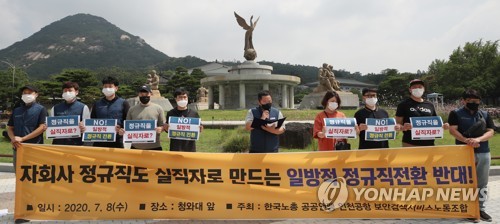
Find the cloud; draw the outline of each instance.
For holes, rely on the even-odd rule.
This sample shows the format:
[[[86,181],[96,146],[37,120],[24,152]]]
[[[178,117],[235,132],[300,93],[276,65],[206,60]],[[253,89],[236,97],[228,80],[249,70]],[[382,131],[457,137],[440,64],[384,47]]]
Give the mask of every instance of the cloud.
[[[248,20],[250,16],[260,17],[254,36],[254,45],[258,53],[258,59],[286,63],[313,65],[318,66],[325,62],[334,64],[337,69],[344,69],[352,72],[375,73],[387,68],[395,68],[404,72],[415,72],[419,69],[426,70],[428,65],[435,59],[446,59],[454,49],[468,41],[475,41],[481,38],[485,40],[497,40],[500,36],[500,15],[496,12],[500,5],[497,1],[491,0],[400,1],[396,0],[379,1],[359,0],[350,1],[306,0],[273,1],[259,0],[250,1],[238,0],[224,0],[204,1],[192,0],[178,1],[172,0],[128,1],[110,0],[106,1],[92,0],[77,0],[73,1],[55,0],[38,1],[18,0],[0,0],[0,29],[7,30],[0,38],[0,48],[4,48],[31,35],[52,22],[77,13],[87,13],[102,17],[124,30],[145,39],[147,43],[170,56],[178,57],[192,55],[208,60],[243,60],[244,30],[236,24],[233,11]]]

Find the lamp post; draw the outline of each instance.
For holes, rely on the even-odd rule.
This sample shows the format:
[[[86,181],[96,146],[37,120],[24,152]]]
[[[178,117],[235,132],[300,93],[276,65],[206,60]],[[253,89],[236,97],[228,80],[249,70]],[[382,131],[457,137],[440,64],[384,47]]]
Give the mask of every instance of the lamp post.
[[[16,66],[13,64],[7,61],[1,60],[1,62],[7,64],[12,70],[12,89],[13,87],[12,94],[12,107],[14,104],[14,92],[15,80],[15,76]]]

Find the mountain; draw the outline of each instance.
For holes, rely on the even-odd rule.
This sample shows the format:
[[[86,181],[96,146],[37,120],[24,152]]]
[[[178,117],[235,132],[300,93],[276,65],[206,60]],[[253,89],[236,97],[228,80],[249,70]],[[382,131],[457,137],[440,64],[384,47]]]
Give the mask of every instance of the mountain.
[[[141,69],[158,64],[170,59],[167,55],[153,48],[142,39],[127,32],[110,23],[103,18],[87,14],[75,14],[77,15],[68,16],[45,27],[31,36],[0,51],[0,58],[5,59],[16,65],[25,69],[31,78],[38,79],[43,79],[66,68],[84,68],[92,70],[102,68],[118,67],[128,69]]]

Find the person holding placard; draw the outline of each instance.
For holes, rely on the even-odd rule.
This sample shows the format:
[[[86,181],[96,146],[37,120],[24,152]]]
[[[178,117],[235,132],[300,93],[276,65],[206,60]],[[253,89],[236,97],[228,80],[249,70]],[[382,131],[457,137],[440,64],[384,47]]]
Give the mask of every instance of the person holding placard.
[[[22,96],[21,98],[24,103],[20,106],[15,108],[12,113],[7,125],[7,130],[13,149],[13,160],[14,168],[16,167],[17,149],[22,143],[43,144],[43,133],[45,126],[47,114],[47,110],[40,104],[35,101],[38,96],[38,90],[34,86],[26,85],[20,89]]]
[[[338,110],[341,105],[341,100],[339,95],[334,91],[327,91],[322,99],[321,103],[324,108],[324,110],[318,113],[315,118],[314,122],[313,133],[314,138],[318,139],[318,151],[330,151],[335,150],[335,146],[338,141],[346,141],[348,140],[343,140],[331,138],[326,138],[324,118],[346,118],[345,114]]]
[[[80,127],[82,133],[83,131],[83,127],[82,120],[90,118],[90,112],[88,107],[84,104],[77,100],[77,96],[79,92],[79,87],[78,83],[69,81],[63,83],[62,88],[62,97],[64,101],[54,106],[50,111],[49,117],[59,116],[78,115],[80,116]],[[75,138],[59,138],[53,139],[52,144],[57,145],[83,145],[82,137],[77,137]]]
[[[480,110],[479,106],[481,102],[481,95],[475,90],[470,89],[465,91],[462,95],[462,101],[463,107],[451,111],[448,119],[450,126],[449,132],[456,138],[456,144],[458,145],[467,144],[474,148],[474,152],[478,185],[481,193],[479,198],[480,216],[481,220],[491,222],[492,220],[491,216],[486,213],[484,204],[487,198],[487,187],[491,160],[490,149],[488,140],[494,135],[494,129],[495,127],[492,119],[488,112]]]
[[[199,118],[199,114],[195,111],[188,108],[188,93],[184,88],[180,88],[175,90],[174,95],[175,101],[176,99],[177,106],[171,110],[167,112],[166,118],[166,122],[164,126],[164,131],[169,131],[169,117],[188,117]],[[196,152],[196,140],[190,140],[176,139],[170,138],[170,151]],[[200,133],[203,129],[203,126],[200,124]]]
[[[407,99],[398,104],[396,112],[396,130],[403,130],[402,147],[423,146],[434,146],[434,139],[426,140],[413,140],[411,134],[412,124],[411,126],[410,119],[412,117],[420,117],[437,116],[437,114],[434,105],[430,102],[423,99],[423,95],[425,91],[424,82],[419,79],[415,79],[410,81],[409,86],[410,98]],[[443,126],[444,130],[448,129],[449,125],[447,122]]]
[[[136,149],[153,150],[162,151],[162,147],[160,143],[160,135],[163,129],[163,125],[165,124],[165,115],[162,107],[157,104],[150,102],[152,91],[150,87],[146,85],[144,85],[138,88],[138,96],[140,103],[130,108],[127,114],[126,120],[157,120],[156,133],[156,141],[153,143],[132,143],[131,149]],[[123,135],[125,133],[124,129],[120,129],[120,135]]]
[[[355,113],[354,118],[355,116],[360,131],[359,136],[359,149],[387,148],[389,148],[388,140],[382,141],[369,141],[365,140],[365,135],[367,128],[367,124],[365,123],[367,118],[376,118],[374,119],[388,118],[389,116],[386,110],[378,107],[377,104],[378,99],[377,96],[377,90],[375,89],[364,88],[362,91],[362,95],[365,106],[364,108],[360,109]]]
[[[258,93],[257,97],[259,106],[248,110],[245,120],[245,129],[250,131],[250,148],[249,153],[275,153],[279,152],[279,135],[285,132],[285,128],[283,124],[284,118],[282,113],[276,108],[272,106],[272,97],[270,91],[264,90]]]
[[[107,77],[102,80],[103,87],[102,92],[105,96],[93,104],[91,112],[91,118],[98,119],[116,119],[117,121],[116,132],[118,133],[121,128],[123,128],[123,122],[126,118],[128,111],[130,107],[129,103],[124,99],[118,96],[116,93],[118,90],[119,82],[116,78],[112,77]],[[101,147],[122,148],[124,147],[123,140],[122,136],[118,135],[117,134],[115,142],[94,142],[93,146]]]

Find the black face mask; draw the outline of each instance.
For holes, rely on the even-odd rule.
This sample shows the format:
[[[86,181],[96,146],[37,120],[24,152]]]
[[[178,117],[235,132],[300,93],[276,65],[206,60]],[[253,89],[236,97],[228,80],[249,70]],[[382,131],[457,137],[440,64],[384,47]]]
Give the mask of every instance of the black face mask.
[[[140,102],[143,104],[148,104],[150,101],[150,96],[142,96],[140,97],[139,98]]]
[[[467,103],[466,106],[469,110],[474,111],[478,111],[479,105],[478,103]]]
[[[269,103],[261,105],[262,109],[265,110],[270,110],[270,109],[272,105],[272,103]]]

